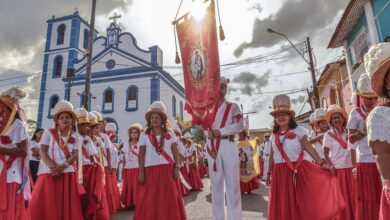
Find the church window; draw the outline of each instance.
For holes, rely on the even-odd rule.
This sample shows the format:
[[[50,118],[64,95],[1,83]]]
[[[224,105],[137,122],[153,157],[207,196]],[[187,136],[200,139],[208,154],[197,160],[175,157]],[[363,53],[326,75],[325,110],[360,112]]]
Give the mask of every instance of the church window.
[[[57,31],[57,45],[65,44],[64,43],[65,34],[66,26],[64,24],[62,24],[58,26]]]
[[[172,115],[175,119],[176,115],[176,98],[173,94],[172,99]]]
[[[52,118],[55,105],[56,105],[59,100],[59,99],[58,95],[52,95],[49,100],[49,110],[48,117],[51,118]]]
[[[109,88],[106,89],[103,94],[103,112],[105,113],[109,113],[113,112],[114,108],[113,106],[114,98],[114,93],[113,89],[109,87]]]
[[[84,33],[83,48],[86,49],[89,47],[89,32],[86,28],[84,31]]]
[[[54,60],[53,77],[54,78],[62,77],[61,76],[62,72],[62,68],[63,60],[62,56],[56,56]]]
[[[126,97],[126,110],[129,111],[136,111],[138,107],[138,88],[136,86],[132,85],[133,86],[128,87]]]
[[[180,119],[183,120],[183,103],[184,102],[180,101],[180,107],[179,105],[180,110],[179,108],[180,114]]]

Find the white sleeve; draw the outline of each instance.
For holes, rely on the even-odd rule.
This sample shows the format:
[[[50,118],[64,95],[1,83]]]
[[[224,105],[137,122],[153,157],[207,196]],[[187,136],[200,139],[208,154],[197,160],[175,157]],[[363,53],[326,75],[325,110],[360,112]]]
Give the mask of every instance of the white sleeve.
[[[16,128],[12,131],[12,136],[10,137],[12,140],[12,144],[17,144],[22,142],[23,141],[27,140],[29,137],[26,129],[23,123],[16,119],[14,123],[18,123],[16,124]]]
[[[39,143],[39,147],[41,145],[48,145],[49,147],[50,143],[51,135],[49,131],[50,130],[45,130],[43,133],[43,134]]]
[[[324,136],[323,140],[323,144],[322,148],[324,149],[324,147],[326,147],[330,149],[331,151],[332,143],[332,139],[328,133],[328,131]]]
[[[177,143],[177,137],[174,133],[174,132],[169,131],[169,135],[171,136],[172,145],[174,143]]]
[[[240,133],[244,128],[244,122],[243,118],[242,113],[239,107],[236,103],[232,103],[232,108],[231,108],[233,120],[233,123],[225,126],[225,127],[220,129],[221,136],[232,135]]]
[[[299,138],[300,141],[306,134],[307,137],[307,131],[304,127],[300,126],[299,126],[295,129],[294,130]]]
[[[111,142],[106,134],[101,135],[104,137],[102,137],[104,144],[104,149],[110,149],[111,147]]]
[[[145,133],[144,132],[142,133],[141,134],[139,138],[139,140],[137,144],[138,147],[146,145],[146,142],[145,137],[147,137]]]
[[[350,113],[348,120],[347,127],[346,125],[347,129],[358,129],[359,127],[358,121],[356,116],[358,115],[354,114],[357,112],[354,110]]]

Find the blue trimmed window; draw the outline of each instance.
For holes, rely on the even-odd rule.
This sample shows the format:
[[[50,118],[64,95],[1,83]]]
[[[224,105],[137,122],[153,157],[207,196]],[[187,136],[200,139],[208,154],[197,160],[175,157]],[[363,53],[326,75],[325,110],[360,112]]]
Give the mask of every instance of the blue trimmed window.
[[[138,88],[134,85],[132,85],[127,89],[126,94],[126,111],[137,111],[138,107]]]
[[[55,94],[51,96],[49,100],[48,118],[52,118],[53,117],[53,113],[55,105],[57,104],[59,100],[59,96]]]
[[[65,33],[66,28],[65,24],[62,24],[58,26],[57,31],[57,43],[56,41],[57,45],[65,44],[64,43]]]
[[[183,120],[183,103],[181,100],[179,106],[180,110],[179,108],[180,114],[180,119]]]
[[[114,90],[112,88],[108,87],[108,88],[104,90],[103,95],[103,99],[102,112],[105,113],[112,113],[114,110]]]
[[[52,78],[57,78],[61,77],[62,73],[63,57],[60,55],[59,55],[55,57],[53,63],[53,71]]]
[[[84,32],[83,47],[84,49],[88,49],[89,43],[89,30],[85,29],[84,28]]]
[[[172,99],[172,114],[175,119],[176,116],[176,98],[173,94]]]

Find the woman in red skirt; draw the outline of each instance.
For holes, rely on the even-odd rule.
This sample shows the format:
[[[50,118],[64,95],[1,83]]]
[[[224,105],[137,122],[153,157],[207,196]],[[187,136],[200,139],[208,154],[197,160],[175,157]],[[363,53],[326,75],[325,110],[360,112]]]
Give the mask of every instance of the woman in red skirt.
[[[273,110],[270,114],[274,117],[273,135],[270,139],[271,149],[268,173],[267,178],[267,184],[271,184],[270,189],[270,197],[268,211],[268,220],[309,220],[316,219],[327,220],[336,216],[345,206],[344,202],[337,185],[337,180],[328,170],[333,170],[321,159],[316,151],[308,141],[307,136],[306,129],[297,125],[294,119],[295,113],[291,108],[290,99],[287,95],[276,95],[273,100]],[[312,157],[319,166],[311,162]]]
[[[356,201],[356,185],[355,179],[353,176],[353,168],[354,166],[351,155],[355,153],[355,150],[350,150],[348,147],[348,133],[346,128],[345,128],[348,116],[345,110],[338,105],[332,105],[327,109],[326,119],[332,127],[324,136],[323,145],[325,159],[328,164],[335,167],[337,179],[343,196],[346,203],[346,209],[339,215],[337,219],[344,220],[351,220],[355,219]]]
[[[73,105],[67,101],[61,100],[55,105],[53,119],[56,125],[55,127],[45,131],[40,142],[40,152],[41,160],[38,173],[38,178],[32,194],[30,206],[31,220],[55,219],[70,220],[83,220],[83,216],[80,195],[82,192],[78,183],[76,170],[77,168],[76,163],[78,148],[77,135],[72,130],[72,125],[77,121],[76,116],[73,110]]]
[[[140,149],[139,156],[139,174],[138,199],[134,215],[134,220],[182,220],[186,219],[186,214],[183,200],[177,185],[177,180],[179,176],[180,168],[180,161],[176,141],[176,137],[174,133],[168,129],[167,118],[164,103],[157,101],[152,103],[145,115],[147,126],[146,131],[141,134],[139,142]]]
[[[26,95],[23,91],[15,88],[12,88],[0,95],[0,118],[2,119],[0,122],[0,220],[26,220],[31,219],[25,201],[30,199],[30,189],[28,171],[28,167],[27,146],[28,136],[26,128],[21,116],[18,111],[20,111],[18,101]]]
[[[110,143],[110,147],[111,171],[110,176],[111,178],[112,188],[114,200],[116,204],[116,208],[117,210],[121,208],[120,199],[120,194],[118,185],[117,172],[119,161],[118,147],[116,142],[117,134],[116,136],[117,128],[117,127],[115,123],[107,123],[105,127],[105,131],[107,136],[109,137]]]
[[[199,160],[198,161],[199,173],[201,178],[207,176],[207,171],[204,160],[206,156],[206,153],[202,145],[199,143],[197,146],[197,152]]]
[[[97,163],[96,156],[97,158],[97,152],[96,148],[93,144],[93,140],[89,137],[90,131],[90,125],[95,123],[94,121],[89,119],[87,110],[83,108],[78,108],[74,111],[77,117],[78,127],[78,131],[82,138],[82,153],[83,175],[83,185],[86,190],[86,194],[81,196],[83,209],[84,219],[88,220],[101,219],[109,219],[109,214],[107,205],[105,200],[102,200],[102,192],[104,192],[104,171],[103,166]]]
[[[177,146],[179,154],[180,160],[181,169],[180,171],[182,175],[181,174],[182,177],[178,179],[178,186],[182,196],[186,196],[190,195],[191,185],[190,187],[189,181],[190,183],[188,173],[186,169],[187,169],[184,162],[185,160],[186,150],[184,145],[181,140],[181,136],[182,136],[181,130],[178,125],[174,125],[176,126],[173,126],[173,130],[177,138]]]
[[[189,167],[189,178],[192,190],[193,191],[198,191],[202,190],[203,186],[202,180],[201,180],[199,172],[197,152],[195,145],[193,143],[192,138],[190,133],[186,133],[184,136],[186,140],[186,146],[185,144],[186,150],[186,155],[187,159],[186,161]]]
[[[252,191],[260,188],[259,182],[257,179],[257,177],[254,178],[248,182],[244,182],[240,181],[240,187],[241,193],[244,193],[251,194]],[[247,168],[246,163],[248,161],[248,157],[245,151],[241,148],[240,147],[239,155],[240,161],[242,157],[240,154],[243,154],[243,157],[246,157],[246,162],[244,162],[242,168],[240,164],[240,170],[243,169],[246,171]],[[247,140],[247,132],[245,129],[240,133],[239,134],[239,140],[237,141],[243,141]],[[257,145],[257,142],[256,143]]]
[[[125,163],[123,171],[123,185],[121,197],[121,201],[124,208],[130,208],[136,205],[137,201],[137,196],[138,192],[137,188],[138,182],[138,166],[139,146],[137,146],[140,135],[142,131],[142,127],[139,123],[134,124],[128,129],[129,141],[125,143],[123,148],[124,154],[124,163]]]
[[[367,119],[367,132],[368,140],[380,172],[384,180],[384,187],[382,192],[379,216],[380,220],[390,220],[390,116],[390,43],[381,43],[383,44],[373,45],[365,56],[366,71],[371,81],[371,85],[374,93],[380,97],[381,101],[380,105],[374,108],[369,115]]]
[[[372,90],[369,78],[368,78],[367,74],[362,74],[359,80],[357,93],[361,98],[363,105],[352,110],[349,116],[347,127],[349,130],[349,139],[351,148],[356,150],[357,167],[356,174],[356,189],[357,193],[356,200],[356,219],[360,220],[369,219],[379,219],[379,214],[380,200],[382,185],[379,172],[368,143],[367,136],[366,119],[370,111],[376,106],[378,99],[377,95]]]

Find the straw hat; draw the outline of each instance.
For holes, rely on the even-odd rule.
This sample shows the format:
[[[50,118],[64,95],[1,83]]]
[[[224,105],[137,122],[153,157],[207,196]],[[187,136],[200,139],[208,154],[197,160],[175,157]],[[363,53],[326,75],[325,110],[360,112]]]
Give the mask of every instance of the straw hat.
[[[76,123],[77,117],[73,110],[74,107],[73,107],[72,103],[69,102],[64,100],[61,100],[55,105],[53,113],[54,111],[53,119],[56,124],[58,123],[58,117],[63,113],[68,113],[71,117],[74,123],[75,121]]]
[[[270,133],[265,133],[264,137],[270,137]]]
[[[182,132],[180,128],[176,123],[172,128],[173,131],[177,133],[182,134]]]
[[[88,112],[88,116],[89,124],[90,122],[91,126],[99,124],[98,123],[96,115],[91,112]]]
[[[358,82],[356,94],[364,98],[373,98],[378,97],[374,92],[372,89],[371,82],[367,74],[365,73],[361,75]]]
[[[315,118],[314,113],[311,113],[309,119],[309,123],[310,125],[314,125],[315,123]]]
[[[98,124],[99,122],[103,122],[103,116],[101,115],[102,114],[96,111],[92,111],[91,113],[92,113],[96,116]]]
[[[330,106],[329,107],[326,114],[326,119],[329,123],[331,120],[331,116],[335,113],[339,113],[343,116],[345,120],[348,120],[348,115],[346,111],[340,106],[336,104],[334,104]]]
[[[15,103],[19,102],[19,100],[25,97],[26,97],[26,93],[22,90],[16,87],[13,87],[5,91],[0,94],[0,101],[4,103],[6,106],[12,110],[15,106]]]
[[[116,132],[117,131],[117,127],[115,123],[107,123],[105,127],[105,131],[108,132]]]
[[[76,115],[78,124],[80,125],[81,124],[90,123],[88,117],[88,111],[84,108],[76,108],[74,111],[74,112]]]
[[[384,79],[390,68],[390,43],[380,43],[371,47],[364,57],[365,68],[369,78],[370,78],[372,88],[375,94],[379,96],[383,96]]]
[[[145,115],[145,118],[148,122],[152,113],[157,113],[161,115],[165,121],[167,120],[166,109],[164,103],[160,101],[155,101],[150,105],[148,110]]]
[[[326,116],[327,114],[326,110],[322,109],[323,108],[319,108],[315,110],[314,115],[314,122],[315,124],[321,121],[326,120]]]
[[[188,141],[192,142],[192,136],[188,131],[186,134],[185,132],[184,139],[186,139]]]
[[[220,77],[220,82],[221,84],[225,84],[225,85],[229,84],[230,80],[229,79],[224,77]]]
[[[136,124],[131,125],[128,130],[129,133],[132,129],[136,129],[138,132],[139,133],[143,132],[142,131],[142,125],[138,123],[134,123]]]
[[[270,111],[270,115],[274,116],[278,113],[283,113],[281,112],[287,113],[292,117],[296,116],[295,115],[295,113],[291,108],[290,97],[284,94],[279,94],[281,95],[276,95],[273,99],[273,109],[274,109],[271,113]]]

